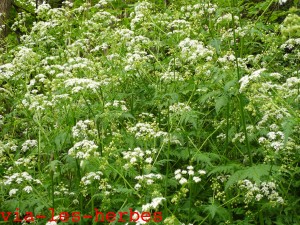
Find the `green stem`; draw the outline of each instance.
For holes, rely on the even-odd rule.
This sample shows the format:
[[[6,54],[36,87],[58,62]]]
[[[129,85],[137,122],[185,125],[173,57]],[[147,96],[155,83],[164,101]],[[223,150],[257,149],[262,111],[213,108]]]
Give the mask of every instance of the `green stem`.
[[[52,194],[51,192],[52,196],[51,195],[52,198],[52,208],[55,209],[54,193],[54,171],[52,170],[50,171],[51,181],[51,188]]]
[[[170,164],[169,166],[170,152],[170,137],[171,139],[170,132],[170,118],[169,103],[168,106],[167,121],[168,138],[168,142],[167,157],[167,165],[166,172],[165,187],[165,196],[167,196],[167,184],[169,172],[169,168]]]
[[[226,106],[226,134],[225,147],[225,151],[224,155],[228,152],[229,136],[229,112],[230,106],[229,102],[230,103],[228,99],[228,102]]]
[[[251,167],[253,163],[252,158],[252,153],[250,147],[248,136],[246,128],[246,122],[244,110],[244,103],[242,93],[238,92],[239,106],[242,123],[243,132],[245,137],[246,146],[248,154],[250,165]],[[233,13],[232,15],[233,32],[234,44],[235,60],[237,76],[239,81],[241,79],[240,66],[239,68],[238,57],[237,53],[238,47],[236,42],[235,23],[235,19]]]
[[[189,180],[189,190],[190,188],[189,195],[189,218],[188,216],[189,220],[189,224],[191,220],[191,213],[192,201],[191,203],[192,199],[192,180],[190,175]]]

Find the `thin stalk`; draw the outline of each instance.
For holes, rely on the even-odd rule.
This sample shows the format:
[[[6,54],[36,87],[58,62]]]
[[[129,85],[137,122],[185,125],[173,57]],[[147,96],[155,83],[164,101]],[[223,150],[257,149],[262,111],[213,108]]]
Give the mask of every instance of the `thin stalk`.
[[[189,224],[191,220],[191,212],[192,202],[191,204],[192,198],[192,180],[190,175],[189,180],[189,190],[190,188],[189,195],[189,214],[188,219],[189,217]]]
[[[244,103],[242,93],[238,92],[238,96],[240,113],[242,122],[243,133],[244,133],[246,145],[247,150],[250,164],[250,167],[253,163],[252,158],[252,153],[250,147],[247,130],[246,127],[246,122],[244,110]],[[232,15],[233,33],[234,42],[234,46],[235,58],[236,69],[238,80],[240,80],[241,76],[238,60],[237,50],[238,48],[236,41],[235,24],[235,19],[233,13]]]
[[[94,205],[94,196],[95,192],[93,187],[91,193],[91,214],[93,214],[95,208]]]
[[[225,147],[225,151],[224,155],[225,154],[228,152],[229,136],[229,115],[230,109],[229,111],[230,107],[230,106],[229,102],[230,104],[229,100],[226,106],[226,132]]]
[[[51,195],[53,196],[51,196],[52,200],[52,208],[55,209],[54,193],[54,171],[52,170],[50,171],[51,181],[51,193],[52,191]]]
[[[169,103],[168,106],[167,121],[168,138],[168,142],[167,157],[167,165],[166,172],[165,187],[165,196],[167,196],[167,184],[169,172],[169,168],[170,164],[169,166],[170,152],[170,137],[171,139],[170,132],[170,118]]]
[[[38,136],[38,171],[41,172],[41,130],[39,127]]]
[[[273,0],[272,1],[271,0],[269,4],[264,11],[258,18],[255,22],[255,25],[267,11],[273,3],[275,1]]]

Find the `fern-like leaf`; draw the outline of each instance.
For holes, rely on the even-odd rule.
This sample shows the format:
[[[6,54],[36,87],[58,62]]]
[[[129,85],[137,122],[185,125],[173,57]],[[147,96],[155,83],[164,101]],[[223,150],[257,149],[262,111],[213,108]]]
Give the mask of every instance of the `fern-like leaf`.
[[[260,183],[263,177],[266,177],[270,175],[272,170],[277,170],[278,168],[278,166],[274,166],[265,164],[261,164],[257,165],[254,165],[250,167],[240,170],[236,171],[228,180],[225,186],[225,190],[226,190],[237,182],[239,181],[247,178],[252,180],[256,183]]]

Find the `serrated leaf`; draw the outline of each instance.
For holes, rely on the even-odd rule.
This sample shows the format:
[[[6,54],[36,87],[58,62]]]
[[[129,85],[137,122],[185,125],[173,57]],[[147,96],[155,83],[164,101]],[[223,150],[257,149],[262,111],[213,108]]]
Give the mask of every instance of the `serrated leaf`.
[[[242,168],[240,164],[236,164],[232,163],[234,164],[222,165],[218,166],[212,170],[210,172],[208,175],[215,174],[230,174],[237,170]]]
[[[256,183],[260,183],[261,182],[261,178],[265,176],[269,176],[271,172],[271,170],[277,170],[279,166],[275,166],[263,164],[258,164],[260,165],[255,165],[242,170],[240,170],[236,171],[233,175],[231,175],[227,182],[225,186],[225,190],[226,190],[233,185],[239,181],[247,178],[252,180]]]
[[[217,114],[221,109],[222,108],[227,105],[228,101],[228,97],[225,95],[223,95],[221,96],[217,98],[216,97],[215,107]]]
[[[210,205],[205,207],[205,211],[207,211],[210,215],[212,219],[213,219],[218,209],[218,206],[214,204]]]

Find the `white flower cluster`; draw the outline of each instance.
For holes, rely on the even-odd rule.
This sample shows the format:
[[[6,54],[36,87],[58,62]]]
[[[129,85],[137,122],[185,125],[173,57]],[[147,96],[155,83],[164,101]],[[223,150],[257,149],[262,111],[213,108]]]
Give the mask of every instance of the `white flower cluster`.
[[[130,41],[134,36],[134,32],[132,30],[126,29],[116,29],[115,32],[116,35],[118,35],[121,41]]]
[[[167,25],[169,26],[167,26],[170,31],[167,35],[178,34],[184,34],[188,33],[191,29],[191,27],[190,22],[180,19],[176,19],[178,20],[174,20]]]
[[[155,174],[152,173],[145,175],[140,175],[135,177],[136,180],[138,180],[138,183],[133,187],[137,190],[138,190],[143,186],[141,185],[146,185],[146,186],[154,184],[154,180],[162,180],[163,176],[159,174]]]
[[[189,18],[198,18],[203,16],[204,14],[205,16],[205,12],[209,12],[207,13],[212,14],[216,11],[217,7],[217,5],[211,3],[207,4],[208,3],[203,4],[199,4],[199,3],[194,5],[190,5],[182,6],[180,10],[180,11],[184,13],[184,17]]]
[[[141,65],[153,58],[153,56],[152,55],[148,55],[147,52],[143,51],[136,50],[132,53],[127,53],[126,56],[126,66],[124,67],[125,71],[130,71],[138,69]]]
[[[151,218],[145,215],[142,217],[143,216],[138,216],[135,214],[133,214],[132,218],[135,222],[133,223],[136,225],[140,225],[148,223],[147,221],[151,219]],[[143,214],[141,213],[143,212],[139,212],[138,210],[133,211],[139,215]],[[129,223],[125,223],[125,225],[129,225]]]
[[[73,71],[77,69],[81,69],[85,71],[90,71],[93,67],[94,69],[94,62],[89,59],[81,57],[69,57],[68,62],[64,64],[61,67],[60,65],[56,66],[54,66],[58,69],[66,71]],[[74,54],[78,55],[78,50],[77,48],[87,49],[87,46],[89,42],[88,39],[78,39],[72,44],[68,46],[68,48],[71,46],[75,47],[75,51]],[[72,47],[71,49],[68,50],[72,50]],[[66,52],[69,53],[70,55],[70,52]]]
[[[155,149],[147,150],[143,150],[139,147],[137,147],[132,150],[133,149],[129,149],[129,151],[123,152],[122,151],[123,157],[123,158],[129,161],[129,163],[127,163],[122,167],[127,168],[128,168],[131,166],[136,165],[140,163],[143,164],[143,163],[150,164],[153,162],[153,154],[154,154],[158,151]],[[145,157],[146,159],[143,158]]]
[[[260,137],[258,140],[259,143],[271,148],[272,149],[274,149],[276,153],[280,150],[282,150],[284,146],[284,142],[285,136],[283,132],[279,131],[275,132],[276,131],[272,131],[268,133],[267,134],[267,138],[263,137]]]
[[[64,6],[67,7],[72,8],[74,4],[73,5],[73,0],[65,0],[63,3]]]
[[[1,163],[2,159],[5,159],[5,157],[1,158],[1,155],[2,157],[4,153],[16,152],[16,151],[18,147],[13,141],[10,141],[4,144],[1,140],[0,143],[0,161]]]
[[[218,18],[216,22],[216,26],[217,24],[230,23],[232,20],[232,14],[230,13],[228,13]],[[239,17],[238,16],[234,16],[234,20],[237,22],[239,19]]]
[[[291,117],[291,115],[287,109],[283,107],[279,108],[274,108],[272,104],[270,104],[266,103],[266,106],[264,110],[266,111],[264,115],[261,119],[257,124],[256,129],[262,129],[267,123],[271,121],[275,118],[276,118],[277,122],[278,122],[284,118]]]
[[[243,76],[239,81],[240,83],[240,90],[239,88],[240,93],[244,92],[248,85],[249,85],[250,81],[257,81],[260,77],[261,73],[265,71],[267,69],[263,68],[258,70],[257,70],[253,72],[252,73],[250,76],[248,75]]]
[[[285,86],[287,86],[287,88],[290,88],[294,86],[294,87],[300,84],[300,78],[296,77],[291,77],[287,79],[284,85]]]
[[[288,39],[285,43],[280,46],[280,48],[284,50],[285,49],[292,50],[296,47],[300,46],[300,38],[291,38],[289,39]]]
[[[38,15],[36,16],[40,16],[44,14],[47,14],[48,11],[51,10],[51,6],[48,4],[45,3],[38,5],[38,7],[35,11],[35,13]]]
[[[75,194],[74,192],[70,192],[68,187],[65,183],[61,182],[59,184],[55,186],[55,188],[54,195],[59,196],[61,196],[66,197],[67,195],[70,196],[74,196]]]
[[[170,113],[171,112],[176,113],[180,113],[179,114],[191,111],[191,107],[184,103],[180,103],[180,102],[169,106]]]
[[[107,196],[114,193],[117,190],[114,188],[109,184],[108,184],[106,179],[103,179],[103,182],[100,183],[99,190],[101,190],[102,193],[106,196]]]
[[[161,75],[160,79],[162,82],[169,83],[172,81],[184,81],[184,77],[182,75],[181,76],[179,72],[175,71],[167,71],[163,73],[161,73],[160,77]]]
[[[146,1],[142,1],[144,2],[140,2],[135,6],[134,11],[134,12],[130,14],[130,16],[132,19],[130,23],[130,26],[132,30],[135,30],[137,24],[138,24],[143,21],[146,16],[151,13],[152,4]]]
[[[72,89],[72,93],[77,93],[83,90],[91,89],[94,92],[96,92],[99,87],[101,86],[100,82],[98,82],[88,78],[70,78],[65,81],[65,87],[73,87]]]
[[[162,202],[166,200],[164,197],[155,197],[157,198],[153,198],[151,202],[152,203],[148,203],[142,206],[142,211],[145,212],[149,212],[151,209],[156,210],[158,209],[158,206],[162,204]]]
[[[243,143],[245,140],[245,134],[242,132],[237,132],[239,133],[235,133],[235,135],[232,139],[233,144],[234,143],[238,141],[241,143]]]
[[[8,63],[6,64],[0,65],[0,80],[9,79],[14,75],[14,65],[12,63]]]
[[[187,170],[184,170],[178,169],[174,172],[175,176],[175,179],[182,185],[186,184],[187,183],[189,178],[190,178],[196,183],[200,182],[201,180],[200,176],[207,174],[205,170],[199,170],[195,172],[193,166],[187,166]]]
[[[12,63],[15,67],[19,68],[20,71],[25,70],[25,71],[28,70],[28,66],[31,65],[35,65],[39,64],[37,63],[39,59],[39,55],[37,53],[36,54],[32,48],[30,48],[22,46],[23,47],[19,47],[19,49],[15,55],[15,56]],[[21,75],[24,76],[24,74]]]
[[[26,93],[24,98],[22,101],[22,105],[32,112],[39,112],[44,111],[48,108],[53,106],[53,104],[48,98],[50,97],[43,94],[36,94],[37,92],[37,90],[35,89],[30,92],[32,93]]]
[[[94,172],[90,172],[86,175],[81,178],[81,183],[85,186],[91,185],[95,180],[100,181],[101,177],[103,174],[102,172],[98,171]]]
[[[140,35],[136,36],[135,36],[130,39],[130,40],[126,42],[126,46],[128,47],[128,50],[132,50],[137,51],[143,49],[145,49],[145,47],[150,46],[151,42],[152,41],[148,38],[144,36]]]
[[[95,5],[96,8],[100,8],[105,6],[109,3],[105,0],[98,0],[100,1],[96,4]]]
[[[36,82],[36,81],[41,83],[45,83],[48,79],[47,79],[46,75],[42,74],[39,74],[35,76],[36,77],[29,82]]]
[[[41,184],[42,184],[40,180],[39,179],[35,179],[27,172],[23,172],[21,173],[13,173],[12,175],[8,176],[4,176],[4,178],[2,182],[0,183],[4,185],[4,186],[13,185],[11,184],[17,185],[15,184],[20,185],[25,184],[24,188],[23,186],[23,191],[27,193],[31,193],[33,189],[31,185],[28,185],[28,183]],[[20,190],[16,188],[14,188],[9,191],[9,195],[11,196],[15,194]]]
[[[102,25],[100,26],[107,26],[109,25],[117,22],[121,20],[119,19],[118,18],[114,16],[110,13],[106,11],[101,11],[96,13],[95,13],[91,19],[90,22],[92,22],[97,23]]]
[[[244,196],[244,200],[246,204],[247,204],[253,201],[259,201],[263,199],[264,197],[268,199],[271,203],[272,202],[280,204],[283,204],[284,202],[283,198],[279,196],[278,192],[276,190],[276,184],[273,182],[262,182],[262,183],[258,185],[248,180],[244,180],[239,182],[239,186],[241,189],[246,191],[246,193]]]
[[[79,120],[76,124],[76,125],[72,127],[72,134],[73,138],[77,140],[82,139],[94,138],[97,137],[98,132],[96,128],[95,130],[95,126],[94,121],[88,120]]]
[[[68,53],[73,53],[78,54],[78,52],[83,51],[88,51],[88,46],[89,40],[87,39],[77,39],[72,43],[67,46],[67,49]],[[87,66],[89,62],[86,60],[82,58],[81,58],[80,62],[78,59],[77,63],[74,64],[73,63],[72,68],[80,68],[87,67]],[[70,61],[69,59],[69,63],[72,63],[73,61],[72,57]]]
[[[25,33],[26,32],[28,32],[28,27],[26,27],[26,24],[30,18],[30,14],[25,12],[21,12],[17,13],[17,14],[15,18],[15,19],[14,23],[9,27],[14,31],[17,31],[18,30]]]
[[[179,48],[181,49],[182,57],[182,58],[187,60],[188,61],[195,61],[199,59],[205,59],[208,61],[212,60],[212,57],[214,53],[214,51],[210,48],[205,47],[203,43],[197,40],[193,40],[189,38],[187,38],[185,39],[179,43]]]
[[[232,53],[228,53],[222,57],[219,57],[217,61],[221,63],[227,64],[229,62],[234,62],[236,58]]]
[[[30,155],[26,158],[20,158],[14,162],[16,166],[17,165],[20,166],[22,165],[28,168],[32,168],[30,167],[36,164],[36,160],[34,156],[32,155]]]
[[[163,137],[167,136],[167,133],[162,131],[159,131],[156,123],[142,123],[138,122],[135,126],[128,128],[129,132],[134,133],[136,138],[150,138]]]
[[[38,143],[37,140],[27,140],[22,144],[21,151],[26,152],[30,149],[36,147]]]
[[[84,140],[79,142],[77,142],[70,150],[69,148],[68,155],[69,155],[79,159],[87,159],[93,156],[98,158],[99,154],[97,151],[98,147],[94,142],[95,141]]]
[[[286,3],[288,1],[286,0],[279,0],[279,4],[282,5]]]
[[[120,109],[122,111],[127,112],[128,110],[126,106],[126,102],[122,100],[115,100],[112,102],[107,102],[104,106],[107,110],[108,108],[113,109]]]

